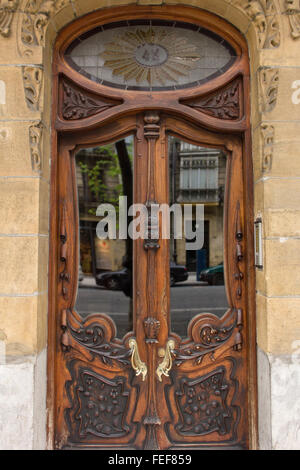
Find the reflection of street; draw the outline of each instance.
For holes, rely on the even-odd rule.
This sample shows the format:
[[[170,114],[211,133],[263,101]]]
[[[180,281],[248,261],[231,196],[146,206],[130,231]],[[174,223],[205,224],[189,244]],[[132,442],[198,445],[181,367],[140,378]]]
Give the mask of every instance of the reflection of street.
[[[203,283],[189,280],[171,287],[171,318],[173,331],[185,337],[188,322],[197,314],[203,312],[210,312],[220,317],[226,310],[227,303],[224,286],[209,286]],[[76,310],[84,317],[92,313],[105,313],[111,316],[118,326],[119,333],[118,336],[122,336],[128,329],[128,314],[130,306],[130,299],[124,295],[122,291],[113,291],[97,287],[92,277],[86,282],[80,283],[76,305]]]

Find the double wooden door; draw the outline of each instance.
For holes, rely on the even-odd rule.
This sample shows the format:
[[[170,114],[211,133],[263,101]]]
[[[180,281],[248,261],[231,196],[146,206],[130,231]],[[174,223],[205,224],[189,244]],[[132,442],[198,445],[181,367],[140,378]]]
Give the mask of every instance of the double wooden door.
[[[170,6],[134,7],[91,14],[66,28],[59,37],[54,51],[53,120],[51,195],[51,231],[49,279],[48,379],[49,445],[56,448],[154,449],[248,448],[256,446],[256,387],[253,234],[253,200],[249,113],[249,74],[247,46],[237,31],[219,18],[199,10]],[[97,40],[86,48],[88,54],[103,43],[106,48],[100,54],[102,79],[85,70],[79,49],[94,36]],[[187,217],[176,221],[151,213],[151,207],[174,206],[178,216],[187,210]],[[104,203],[113,209],[115,225],[104,238],[98,230],[106,213]],[[144,206],[143,224],[149,229],[147,237],[130,237],[130,230],[138,230],[137,216]],[[212,60],[197,41],[199,33],[209,50],[212,40],[224,48]],[[125,226],[119,217],[124,211],[117,200],[127,201]],[[217,71],[200,65],[203,56],[207,63],[219,63]],[[110,42],[118,27],[123,41]],[[197,220],[195,208],[202,206],[202,220]],[[169,224],[170,236],[164,236],[164,227]],[[187,272],[187,258],[194,271]],[[197,246],[197,234],[204,237]],[[134,71],[136,84],[132,85]]]
[[[57,277],[58,287],[56,335],[59,342],[55,357],[56,365],[57,418],[56,443],[58,447],[88,447],[152,449],[181,448],[198,448],[218,445],[243,448],[248,446],[248,381],[247,268],[245,226],[247,214],[243,180],[242,142],[238,137],[212,133],[179,118],[153,110],[130,116],[91,131],[66,136],[60,140],[58,170],[60,176],[58,189],[59,213],[59,236],[56,247],[59,257]],[[128,320],[127,330],[115,326],[119,316],[114,312],[106,315],[101,297],[109,291],[124,296],[121,285],[118,290],[112,285],[93,286],[77,308],[76,299],[84,288],[78,280],[80,230],[78,172],[76,157],[80,148],[96,147],[115,141],[124,142],[129,134],[133,136],[133,203],[144,204],[148,211],[152,204],[170,204],[171,139],[179,149],[182,141],[189,150],[215,151],[220,173],[221,159],[225,159],[223,182],[225,187],[223,199],[218,195],[214,209],[221,212],[220,232],[213,235],[223,238],[219,255],[222,261],[226,294],[220,278],[204,297],[211,280],[197,281],[195,274],[189,273],[190,282],[182,278],[175,284],[176,269],[182,269],[178,264],[170,268],[171,240],[162,237],[162,227],[157,218],[158,236],[133,240],[133,262],[126,276],[132,276],[132,286],[129,295],[133,321]],[[177,290],[174,309],[170,310],[170,292]],[[88,312],[86,305],[96,294],[95,306]],[[148,226],[153,229],[154,220],[149,211]],[[214,304],[214,297],[223,296],[221,304]],[[193,296],[193,305],[187,305],[187,296]],[[88,277],[89,282],[94,282],[94,277]],[[208,308],[212,300],[212,312]]]

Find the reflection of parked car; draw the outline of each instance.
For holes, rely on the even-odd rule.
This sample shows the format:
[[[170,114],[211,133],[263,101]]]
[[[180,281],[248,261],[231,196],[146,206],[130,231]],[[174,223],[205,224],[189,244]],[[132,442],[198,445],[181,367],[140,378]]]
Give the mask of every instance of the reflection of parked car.
[[[108,289],[113,290],[119,290],[122,288],[122,284],[129,279],[129,270],[126,268],[123,269],[118,271],[109,271],[101,273],[96,275],[96,283],[98,286],[102,286]]]
[[[200,272],[200,281],[204,281],[208,283],[210,285],[223,285],[224,283],[224,270],[223,263],[219,264],[219,265],[205,269]]]
[[[118,271],[110,271],[101,273],[96,275],[96,285],[104,287],[111,290],[123,290],[126,284],[126,290],[128,289],[128,285],[131,276],[130,271],[126,268],[123,269]],[[171,261],[170,268],[170,284],[173,285],[177,282],[181,282],[188,279],[188,272],[186,266],[177,265]]]
[[[182,282],[188,279],[189,273],[188,275],[188,271],[186,267],[182,265],[178,265],[171,261],[170,266],[170,282],[171,286],[178,282]]]

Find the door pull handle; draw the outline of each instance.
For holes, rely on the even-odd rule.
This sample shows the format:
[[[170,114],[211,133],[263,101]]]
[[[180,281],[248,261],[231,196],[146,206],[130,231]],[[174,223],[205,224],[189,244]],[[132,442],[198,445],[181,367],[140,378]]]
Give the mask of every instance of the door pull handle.
[[[166,345],[165,353],[164,357],[162,361],[158,366],[156,372],[159,381],[162,382],[162,376],[164,375],[168,377],[169,375],[169,371],[171,370],[172,366],[172,352],[175,348],[175,344],[174,340],[168,340],[168,341]]]
[[[133,369],[135,370],[136,376],[142,375],[142,380],[144,381],[146,377],[147,373],[147,367],[145,363],[141,361],[139,354],[137,341],[133,338],[132,337],[129,341],[129,346],[131,350],[131,364]]]

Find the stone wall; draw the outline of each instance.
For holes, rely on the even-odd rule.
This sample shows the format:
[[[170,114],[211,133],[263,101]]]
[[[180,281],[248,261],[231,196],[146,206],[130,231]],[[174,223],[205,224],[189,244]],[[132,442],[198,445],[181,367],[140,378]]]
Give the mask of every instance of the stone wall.
[[[259,375],[259,427],[261,448],[300,448],[299,370],[300,354],[300,157],[299,153],[300,135],[300,0],[138,0],[0,0],[0,284],[0,375],[1,379],[0,396],[0,448],[45,448],[46,386],[47,288],[50,148],[51,74],[51,54],[55,38],[62,27],[77,18],[96,9],[127,4],[186,4],[216,13],[236,26],[247,38],[250,53],[253,154],[255,185],[255,215],[261,215],[263,220],[264,269],[257,272],[257,331]]]

